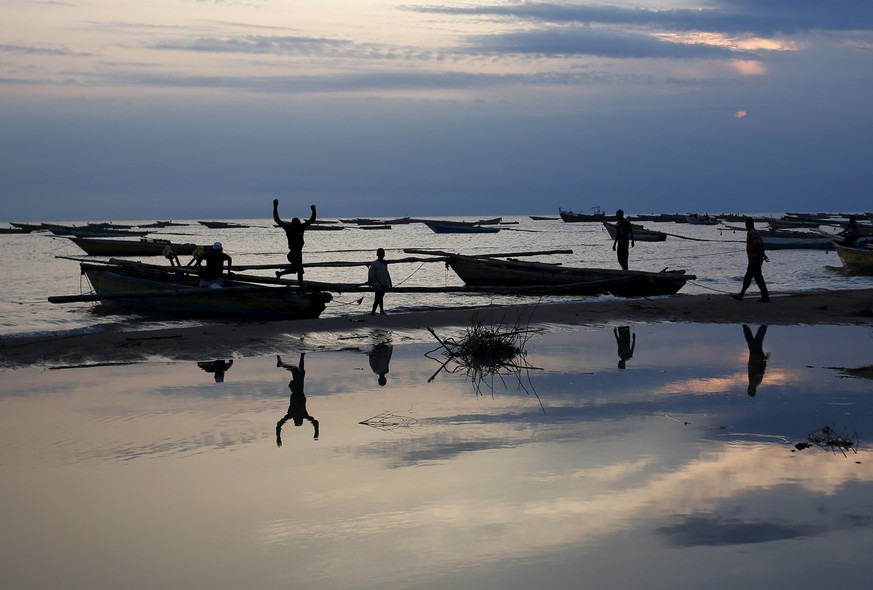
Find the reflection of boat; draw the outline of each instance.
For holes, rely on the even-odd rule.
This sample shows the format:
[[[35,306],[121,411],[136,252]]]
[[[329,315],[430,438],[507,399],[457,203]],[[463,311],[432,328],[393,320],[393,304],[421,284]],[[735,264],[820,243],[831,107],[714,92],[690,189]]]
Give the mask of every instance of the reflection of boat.
[[[122,261],[113,261],[108,264],[81,263],[81,268],[95,291],[95,295],[81,295],[50,297],[49,302],[56,303],[98,301],[106,307],[134,311],[152,316],[184,318],[195,317],[210,317],[264,320],[284,320],[318,318],[331,298],[331,294],[318,291],[303,293],[298,288],[269,286],[227,278],[222,288],[203,288],[196,286],[198,280],[193,268],[185,267],[169,267]]]
[[[653,272],[612,269],[568,267],[540,262],[532,262],[483,256],[468,256],[448,253],[446,262],[467,286],[521,287],[520,292],[530,293],[532,287],[540,287],[542,292],[553,294],[571,294],[592,295],[609,293],[618,296],[631,297],[675,294],[690,280],[696,279],[695,275],[685,274],[685,270]]]
[[[846,272],[853,274],[873,275],[873,249],[868,247],[860,248],[856,248],[844,246],[834,241],[833,244]]]
[[[127,240],[106,238],[70,237],[73,242],[89,255],[104,256],[153,256],[164,255],[165,248],[170,247],[176,255],[191,255],[198,245],[188,243],[182,244],[173,243],[165,239],[151,239],[143,238],[139,240]]]
[[[653,242],[666,240],[667,234],[659,231],[646,229],[642,226],[633,223],[632,226],[634,237],[634,241],[649,241]],[[616,223],[603,222],[603,224],[612,239],[615,239],[616,235]]]

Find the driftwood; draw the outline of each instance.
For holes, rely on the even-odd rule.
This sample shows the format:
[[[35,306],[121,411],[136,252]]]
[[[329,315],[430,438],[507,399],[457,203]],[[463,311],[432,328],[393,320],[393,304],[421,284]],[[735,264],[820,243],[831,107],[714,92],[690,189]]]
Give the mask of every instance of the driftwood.
[[[450,373],[463,372],[471,382],[477,395],[481,395],[483,382],[493,393],[495,377],[500,379],[506,387],[506,377],[513,377],[517,383],[517,389],[537,395],[529,376],[531,370],[541,370],[529,364],[526,357],[525,345],[532,335],[541,331],[517,324],[509,328],[499,326],[485,326],[474,317],[471,326],[461,338],[440,338],[432,328],[427,328],[441,346],[426,353],[427,357],[440,362],[433,354],[441,351],[443,359],[438,370],[427,380],[430,384],[442,370]]]

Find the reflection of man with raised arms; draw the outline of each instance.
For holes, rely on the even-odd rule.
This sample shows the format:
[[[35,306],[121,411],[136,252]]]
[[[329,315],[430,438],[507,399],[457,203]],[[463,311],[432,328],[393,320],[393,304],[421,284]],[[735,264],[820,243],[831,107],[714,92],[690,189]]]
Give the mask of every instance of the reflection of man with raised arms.
[[[760,325],[754,337],[749,326],[744,324],[742,326],[745,339],[747,343],[749,351],[748,368],[748,387],[747,392],[750,397],[755,397],[758,385],[762,382],[766,368],[767,360],[771,354],[763,352],[763,342],[768,326],[764,325]]]
[[[288,412],[276,425],[276,446],[282,446],[281,433],[282,427],[290,418],[296,426],[301,426],[304,420],[310,421],[314,428],[314,439],[317,440],[319,435],[319,422],[309,414],[306,408],[306,397],[304,393],[304,386],[305,370],[304,365],[305,353],[300,353],[299,365],[290,365],[282,362],[281,357],[277,355],[277,366],[291,371],[292,378],[288,386],[291,390]]]

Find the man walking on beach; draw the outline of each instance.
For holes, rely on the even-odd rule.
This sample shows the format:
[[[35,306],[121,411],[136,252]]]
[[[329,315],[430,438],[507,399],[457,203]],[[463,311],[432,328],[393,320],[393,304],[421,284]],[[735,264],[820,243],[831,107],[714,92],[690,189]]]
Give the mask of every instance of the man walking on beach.
[[[615,239],[612,247],[613,251],[617,251],[618,262],[623,270],[628,270],[629,248],[635,246],[633,231],[632,226],[629,220],[625,218],[623,210],[619,209],[616,213],[617,218]]]
[[[385,315],[384,306],[384,296],[387,290],[392,287],[392,281],[384,258],[386,253],[383,248],[378,248],[376,253],[378,259],[370,263],[368,273],[368,284],[373,287],[375,296],[372,308],[371,315],[375,315],[378,307],[380,314]]]
[[[316,219],[316,205],[310,205],[311,215],[309,219],[302,222],[299,218],[295,217],[289,222],[281,220],[278,213],[278,199],[273,199],[273,218],[275,223],[285,231],[287,239],[289,251],[287,256],[290,266],[286,269],[276,271],[276,275],[277,279],[286,274],[293,273],[297,274],[300,289],[303,290],[303,276],[304,272],[303,267],[302,252],[304,244],[304,232]]]
[[[747,217],[745,224],[747,232],[746,247],[748,262],[747,269],[743,279],[742,287],[740,292],[736,294],[731,294],[731,297],[741,302],[746,291],[751,284],[752,279],[754,279],[761,293],[761,298],[757,301],[764,302],[769,302],[769,293],[762,274],[762,266],[764,261],[770,261],[766,255],[762,238],[759,232],[755,228],[753,219]]]

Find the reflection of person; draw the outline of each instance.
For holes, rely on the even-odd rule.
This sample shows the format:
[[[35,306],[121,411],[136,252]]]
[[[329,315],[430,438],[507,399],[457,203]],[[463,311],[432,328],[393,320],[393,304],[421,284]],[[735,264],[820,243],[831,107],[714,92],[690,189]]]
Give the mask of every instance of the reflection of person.
[[[768,325],[761,325],[753,337],[750,327],[744,324],[742,326],[745,339],[747,343],[749,351],[748,368],[748,387],[747,392],[750,397],[755,397],[758,385],[762,382],[766,368],[767,360],[771,354],[763,352],[763,342],[767,329]]]
[[[215,242],[211,250],[202,255],[197,261],[199,265],[205,263],[198,272],[199,280],[199,286],[204,287],[219,287],[223,286],[223,277],[224,263],[227,262],[229,273],[232,262],[232,258],[223,251],[223,247],[221,242]]]
[[[618,369],[624,369],[626,365],[626,361],[633,357],[635,345],[635,332],[632,336],[628,326],[621,326],[614,329],[614,335],[617,343],[619,360],[618,365]]]
[[[754,227],[754,220],[750,218],[746,218],[745,224],[747,232],[746,247],[748,262],[747,269],[743,279],[741,290],[738,294],[731,294],[731,297],[742,302],[745,293],[754,278],[761,294],[760,302],[769,302],[769,293],[762,274],[762,266],[764,261],[770,261],[766,255],[763,240],[760,234]]]
[[[617,218],[615,239],[612,247],[613,251],[617,251],[618,262],[623,270],[628,270],[629,248],[635,246],[633,231],[631,222],[625,218],[623,210],[620,209],[615,212]]]
[[[224,380],[224,374],[233,364],[233,360],[214,360],[212,361],[208,361],[198,362],[197,365],[206,372],[214,374],[214,381],[221,384]]]
[[[304,244],[304,232],[316,219],[316,205],[310,205],[311,215],[309,219],[301,222],[299,218],[295,217],[289,222],[281,220],[278,213],[278,199],[273,199],[273,216],[274,222],[282,228],[286,234],[289,251],[286,257],[291,265],[287,268],[282,270],[276,271],[276,277],[279,278],[285,274],[296,273],[300,289],[303,290],[303,273],[304,275],[302,252]]]
[[[299,365],[290,365],[282,362],[281,357],[277,354],[277,366],[291,371],[292,378],[288,386],[291,390],[288,410],[285,416],[276,423],[276,446],[282,446],[281,432],[283,426],[290,418],[297,427],[302,425],[304,420],[310,421],[314,428],[314,439],[318,441],[319,431],[319,422],[306,411],[306,398],[304,392],[304,386],[305,370],[304,365],[305,353],[300,353]]]
[[[393,345],[386,343],[380,343],[373,346],[369,354],[369,363],[373,372],[378,375],[378,384],[383,387],[387,382],[386,376],[389,371],[389,365],[393,350]]]
[[[392,283],[387,264],[384,259],[385,253],[384,248],[377,248],[377,260],[370,263],[368,273],[368,279],[367,283],[374,288],[374,300],[372,308],[371,315],[375,314],[378,307],[380,314],[384,315],[384,296],[386,291],[392,287]]]

